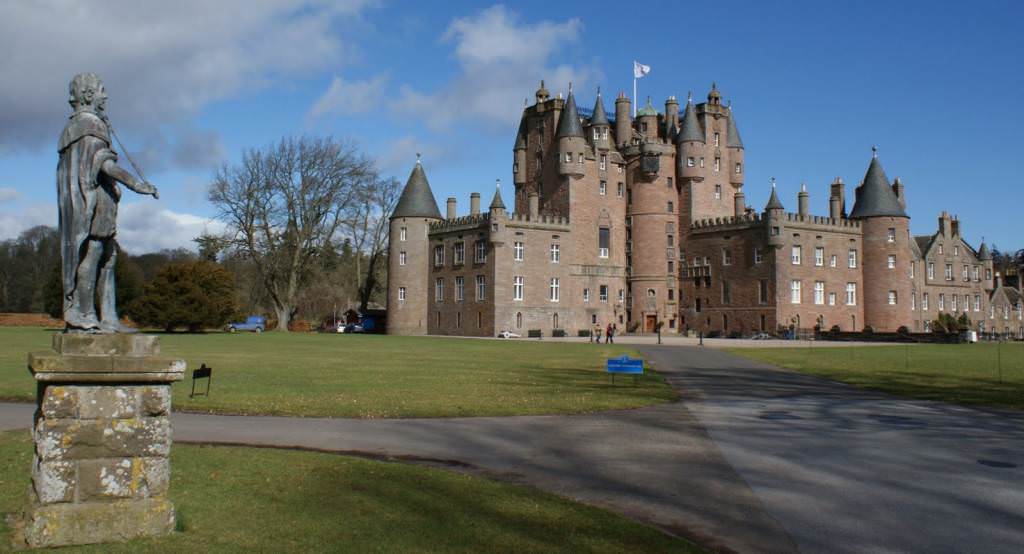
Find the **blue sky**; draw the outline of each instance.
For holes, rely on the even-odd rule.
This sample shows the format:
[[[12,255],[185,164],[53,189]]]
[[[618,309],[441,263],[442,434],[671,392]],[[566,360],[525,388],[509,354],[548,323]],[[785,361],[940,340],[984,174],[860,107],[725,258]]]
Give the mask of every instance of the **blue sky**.
[[[107,81],[110,117],[149,179],[161,189],[161,201],[127,195],[122,202],[121,240],[131,252],[186,245],[202,229],[217,230],[204,190],[216,165],[237,160],[245,148],[260,147],[288,134],[329,134],[353,140],[378,160],[383,171],[404,181],[420,151],[438,202],[455,195],[465,210],[471,191],[489,192],[496,178],[511,182],[511,148],[523,98],[531,98],[541,77],[553,92],[566,90],[571,79],[580,104],[590,108],[599,85],[609,109],[618,90],[630,91],[633,58],[653,67],[638,88],[661,109],[667,96],[704,98],[713,80],[733,106],[746,149],[748,203],[760,208],[767,199],[771,175],[778,179],[782,201],[792,210],[801,181],[807,183],[814,213],[827,212],[827,182],[840,175],[851,189],[864,176],[873,143],[890,178],[903,178],[914,233],[932,233],[941,209],[959,215],[967,239],[976,246],[982,236],[1003,249],[1023,248],[1024,242],[1014,225],[1023,204],[1017,162],[1024,151],[1024,76],[1019,25],[1024,16],[1020,2],[725,2],[647,2],[622,12],[622,3],[576,2],[448,3],[298,0],[189,2],[108,2],[69,9],[53,2],[5,3],[0,7],[0,50],[13,54],[0,59],[5,82],[0,88],[0,176],[0,239],[36,223],[56,224],[54,190],[55,142],[68,112],[65,86],[74,72],[94,70]]]

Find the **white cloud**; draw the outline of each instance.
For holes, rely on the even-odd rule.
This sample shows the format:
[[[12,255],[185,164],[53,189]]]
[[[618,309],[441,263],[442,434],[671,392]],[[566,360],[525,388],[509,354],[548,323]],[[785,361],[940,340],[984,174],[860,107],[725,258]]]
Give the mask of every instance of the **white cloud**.
[[[439,161],[447,158],[447,151],[435,141],[425,142],[414,136],[404,136],[390,142],[385,152],[378,157],[378,167],[385,173],[392,173],[403,178],[414,166],[417,154],[421,154],[423,162],[428,167],[432,165],[439,165]]]
[[[128,253],[137,254],[158,251],[162,249],[186,248],[194,251],[195,245],[191,240],[204,233],[222,233],[225,225],[213,219],[186,213],[172,211],[161,207],[159,203],[151,201],[122,203],[119,209],[118,226],[118,242]]]
[[[16,190],[12,188],[8,188],[0,187],[0,203],[12,202],[20,198],[20,193]]]
[[[455,44],[454,51],[462,72],[439,91],[422,92],[408,85],[403,85],[395,108],[422,118],[434,129],[445,129],[457,120],[472,120],[504,129],[518,121],[523,98],[532,95],[532,90],[523,88],[525,83],[537,83],[544,78],[551,91],[566,90],[570,81],[580,88],[598,75],[595,69],[551,62],[578,40],[583,24],[575,18],[562,22],[543,21],[535,24],[526,23],[502,5],[495,5],[475,15],[454,20],[440,39]]]
[[[384,86],[388,80],[385,75],[380,75],[368,80],[358,81],[344,81],[341,77],[335,76],[327,90],[317,101],[311,109],[308,115],[308,119],[314,119],[328,115],[349,115],[365,113],[380,106]]]
[[[58,225],[57,208],[55,204],[39,202],[25,205],[14,203],[10,206],[0,206],[0,240],[15,238],[22,232],[34,226],[43,225],[54,227]]]
[[[190,116],[205,105],[284,79],[307,75],[344,61],[348,48],[339,37],[339,29],[362,24],[359,15],[369,0],[218,0],[181,0],[174,2],[141,2],[123,0],[92,3],[49,1],[5,3],[0,28],[0,74],[8,76],[0,90],[0,154],[53,144],[69,111],[66,88],[73,74],[92,70],[104,79],[110,98],[107,107],[113,122],[128,133],[140,135]],[[188,162],[190,155],[170,151],[171,163]]]

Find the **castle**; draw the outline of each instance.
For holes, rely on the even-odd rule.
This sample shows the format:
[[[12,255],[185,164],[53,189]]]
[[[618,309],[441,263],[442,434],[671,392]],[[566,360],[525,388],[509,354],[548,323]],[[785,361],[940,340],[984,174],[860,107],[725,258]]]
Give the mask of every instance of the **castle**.
[[[744,148],[732,110],[713,83],[706,102],[687,100],[682,112],[675,96],[668,99],[661,114],[648,102],[632,116],[632,101],[620,92],[614,103],[614,118],[608,117],[599,90],[593,110],[578,109],[571,87],[566,98],[552,97],[542,81],[533,105],[525,106],[513,148],[514,210],[506,209],[499,183],[486,213],[480,210],[480,194],[471,194],[469,215],[458,216],[456,199],[448,198],[446,216],[441,215],[421,163],[418,159],[390,220],[388,291],[388,333],[493,336],[503,331],[569,335],[614,323],[620,331],[680,333],[686,330],[741,335],[784,329],[862,331],[928,331],[939,313],[967,314],[979,330],[1024,338],[1021,283],[1008,287],[993,270],[992,258],[984,242],[976,250],[962,238],[958,220],[944,212],[933,236],[911,236],[902,180],[889,181],[874,151],[862,183],[855,188],[852,208],[847,212],[845,184],[838,177],[829,187],[829,215],[811,215],[806,187],[797,195],[797,212],[787,212],[772,186],[771,198],[761,212],[746,206],[744,194]]]

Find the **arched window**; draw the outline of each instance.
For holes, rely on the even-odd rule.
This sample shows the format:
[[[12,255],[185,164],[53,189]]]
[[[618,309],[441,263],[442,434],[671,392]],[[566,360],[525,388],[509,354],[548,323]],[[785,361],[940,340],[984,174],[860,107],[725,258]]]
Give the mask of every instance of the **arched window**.
[[[648,289],[647,292],[647,296],[650,298],[654,298],[656,295],[656,291],[653,289]]]
[[[553,329],[558,329],[559,327],[559,317],[557,313],[556,312],[553,316]]]
[[[516,314],[516,325],[517,329],[521,329],[522,327],[522,313],[520,312]]]

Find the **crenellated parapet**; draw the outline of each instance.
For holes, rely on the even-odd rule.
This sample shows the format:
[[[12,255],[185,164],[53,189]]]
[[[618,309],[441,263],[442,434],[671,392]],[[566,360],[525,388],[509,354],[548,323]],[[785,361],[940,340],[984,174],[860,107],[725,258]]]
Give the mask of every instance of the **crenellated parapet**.
[[[752,212],[739,216],[720,217],[700,219],[694,222],[689,229],[693,231],[716,231],[738,229],[773,221],[784,223],[788,227],[792,226],[804,229],[816,229],[824,231],[841,231],[859,233],[861,229],[861,222],[856,220],[809,215],[805,216],[790,212],[781,212],[777,217],[761,213]]]
[[[490,213],[481,213],[474,215],[468,215],[432,222],[429,226],[429,230],[430,234],[472,230],[482,227],[487,227],[490,217]]]
[[[517,227],[530,226],[536,228],[542,228],[563,231],[570,231],[570,221],[569,217],[558,215],[539,214],[533,217],[528,213],[514,213],[509,216],[508,225]]]

